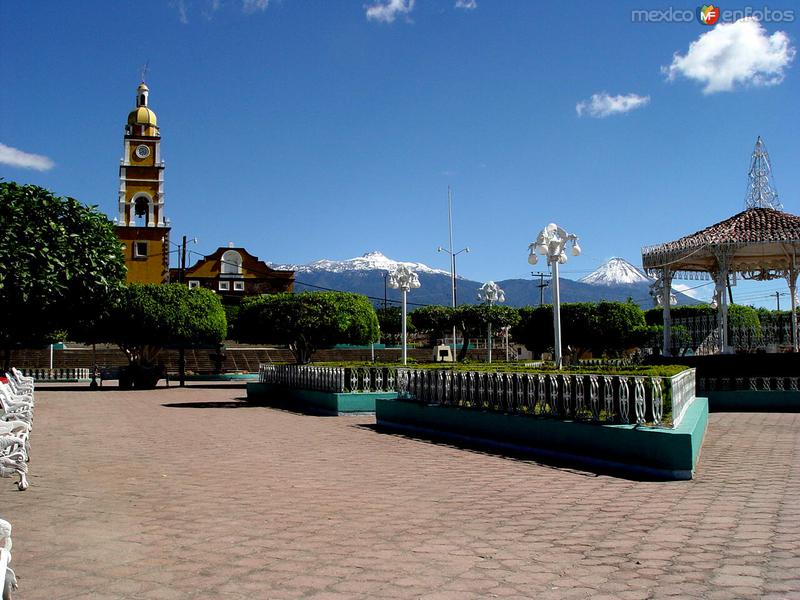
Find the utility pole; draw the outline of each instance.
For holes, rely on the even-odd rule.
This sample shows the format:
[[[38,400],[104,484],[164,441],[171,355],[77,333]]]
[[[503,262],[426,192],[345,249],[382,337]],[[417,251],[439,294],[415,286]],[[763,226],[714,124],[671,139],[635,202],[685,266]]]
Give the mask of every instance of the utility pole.
[[[780,311],[780,292],[776,291],[775,293],[776,297],[777,307],[777,311]]]
[[[549,277],[550,275],[546,273],[542,272],[532,272],[532,276],[540,278],[540,282],[537,286],[540,292],[540,299],[539,306],[543,305],[544,289],[549,286],[549,282],[547,283],[544,282],[544,278],[545,276]]]
[[[182,238],[181,248],[180,271],[180,277],[179,279],[180,283],[184,283],[185,277],[186,262],[187,244],[187,236],[184,235]]]

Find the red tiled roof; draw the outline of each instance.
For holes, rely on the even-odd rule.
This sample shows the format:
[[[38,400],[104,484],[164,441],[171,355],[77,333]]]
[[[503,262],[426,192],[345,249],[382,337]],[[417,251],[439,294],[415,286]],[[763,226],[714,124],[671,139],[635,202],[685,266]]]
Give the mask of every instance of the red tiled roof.
[[[643,254],[654,252],[668,252],[692,249],[712,244],[747,244],[770,243],[788,241],[800,241],[800,217],[770,208],[751,208],[732,217],[674,241],[646,249]]]

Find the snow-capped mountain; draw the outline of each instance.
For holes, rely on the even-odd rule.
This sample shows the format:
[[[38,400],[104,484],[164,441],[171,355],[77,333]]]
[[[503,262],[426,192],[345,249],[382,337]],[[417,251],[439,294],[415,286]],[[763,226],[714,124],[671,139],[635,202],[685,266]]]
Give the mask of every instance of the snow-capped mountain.
[[[418,273],[439,274],[450,275],[448,271],[432,268],[422,263],[397,261],[387,257],[379,251],[371,251],[359,257],[339,261],[326,259],[322,259],[303,265],[288,264],[280,265],[270,265],[274,268],[279,269],[293,270],[298,273],[311,273],[321,271],[336,273],[342,273],[352,271],[370,271],[374,270],[389,271],[396,269],[399,265],[403,265]]]
[[[421,286],[410,293],[408,299],[411,307],[428,304],[450,305],[452,291],[449,271],[432,268],[422,263],[396,261],[379,252],[370,252],[362,256],[341,261],[324,259],[305,264],[269,265],[274,268],[295,270],[295,291],[332,290],[348,291],[367,295],[378,306],[382,305],[385,297],[388,302],[397,303],[401,297],[401,291],[388,287],[385,274],[400,265],[406,265],[418,274]],[[561,300],[565,302],[595,302],[603,300],[625,301],[629,298],[646,309],[652,306],[649,290],[650,280],[624,259],[614,258],[580,281],[560,278]],[[537,305],[541,299],[546,303],[551,301],[550,285],[543,292],[538,287],[539,280],[527,279],[510,279],[497,282],[504,291],[507,306]],[[457,283],[457,303],[474,303],[480,282],[459,276]],[[678,293],[679,302],[683,304],[697,301]]]
[[[578,280],[579,282],[594,285],[602,285],[606,286],[623,285],[643,283],[650,283],[653,281],[645,275],[641,270],[622,258],[612,258],[588,275]]]

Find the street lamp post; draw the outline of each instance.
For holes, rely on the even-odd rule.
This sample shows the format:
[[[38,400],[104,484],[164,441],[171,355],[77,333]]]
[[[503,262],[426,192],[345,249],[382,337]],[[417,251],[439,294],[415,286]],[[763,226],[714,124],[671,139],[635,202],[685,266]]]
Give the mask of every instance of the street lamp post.
[[[450,255],[451,259],[451,304],[454,309],[457,303],[456,284],[456,257],[460,254],[465,252],[468,253],[471,251],[469,247],[466,247],[456,252],[452,252],[452,237],[451,240],[451,245],[449,250],[441,246],[437,247],[437,252],[444,252]],[[456,356],[456,327],[454,324],[452,333],[453,337],[453,356]]]
[[[488,303],[490,309],[494,302],[505,302],[505,297],[504,292],[494,281],[490,281],[483,284],[478,290],[477,297],[479,301]],[[491,309],[488,320],[488,332],[487,343],[488,363],[492,363],[492,338]]]
[[[546,257],[552,270],[554,326],[554,361],[556,369],[560,369],[562,365],[561,346],[560,298],[560,291],[558,270],[559,264],[567,263],[567,256],[564,248],[569,241],[572,245],[572,256],[579,256],[581,251],[577,236],[568,232],[554,223],[550,223],[539,233],[536,242],[530,244],[528,262],[533,265],[538,262],[537,253]]]
[[[420,287],[418,276],[405,265],[401,265],[390,273],[388,282],[390,287],[394,289],[400,289],[402,292],[402,338],[403,342],[402,351],[403,366],[407,364],[407,293],[412,289],[416,289]]]
[[[452,207],[452,191],[448,185],[448,215],[449,237],[449,249],[439,246],[436,252],[445,252],[450,255],[451,261],[451,291],[452,307],[455,308],[457,303],[456,278],[456,256],[464,252],[469,253],[471,248],[466,247],[458,251],[454,251],[453,244]],[[454,324],[452,333],[453,347],[453,358],[456,354],[456,328]]]

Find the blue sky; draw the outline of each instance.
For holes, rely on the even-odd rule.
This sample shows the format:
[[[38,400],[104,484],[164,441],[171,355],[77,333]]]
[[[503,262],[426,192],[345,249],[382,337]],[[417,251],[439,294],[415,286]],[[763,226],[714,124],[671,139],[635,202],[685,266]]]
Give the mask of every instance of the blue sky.
[[[194,250],[207,253],[232,241],[268,261],[289,262],[347,258],[377,249],[392,257],[448,268],[448,259],[435,248],[447,242],[447,185],[454,189],[456,246],[473,248],[459,263],[459,272],[476,280],[528,277],[527,246],[550,220],[579,235],[584,254],[566,264],[564,276],[578,278],[614,255],[639,265],[641,246],[677,238],[743,210],[749,158],[757,135],[763,135],[772,159],[776,184],[786,211],[800,214],[800,87],[795,52],[800,36],[800,10],[791,2],[769,2],[770,10],[795,10],[794,22],[705,26],[699,23],[632,23],[631,14],[641,3],[408,0],[325,1],[321,0],[178,0],[171,2],[0,3],[0,64],[6,85],[0,99],[0,178],[37,184],[90,203],[114,217],[123,126],[134,99],[140,65],[149,60],[150,103],[159,118],[166,169],[166,202],[175,241],[185,234],[200,239]],[[737,290],[745,301],[786,286],[773,282]],[[689,45],[714,33],[692,52]],[[670,5],[694,11],[696,3]]]

